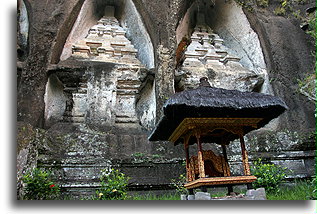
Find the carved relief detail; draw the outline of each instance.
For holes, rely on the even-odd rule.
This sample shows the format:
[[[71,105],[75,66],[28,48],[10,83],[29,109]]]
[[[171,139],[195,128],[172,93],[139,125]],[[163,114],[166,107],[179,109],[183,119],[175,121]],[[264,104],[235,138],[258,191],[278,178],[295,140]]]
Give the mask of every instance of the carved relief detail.
[[[87,35],[84,40],[79,41],[72,46],[72,56],[76,58],[87,59],[96,61],[100,61],[117,63],[132,64],[141,65],[140,61],[136,57],[137,51],[131,43],[125,36],[126,32],[120,25],[118,20],[114,16],[114,12],[110,13],[112,14],[107,14],[98,21],[97,24],[90,28]]]
[[[240,58],[233,55],[231,50],[224,45],[224,40],[206,24],[204,15],[197,13],[197,24],[193,31],[193,32],[188,43],[189,39],[183,38],[179,45],[177,55],[177,68],[175,72],[175,79],[176,91],[180,91],[195,88],[198,86],[200,77],[208,75],[211,86],[232,90],[248,91],[252,91],[256,88],[260,87],[264,80],[263,77],[243,66],[240,62]]]
[[[217,177],[230,176],[230,169],[228,164],[223,156],[214,154],[211,150],[207,150],[202,152],[203,163],[208,162],[208,163],[204,165],[204,172],[205,176],[210,177]],[[193,156],[190,158],[189,167],[190,171],[189,169],[188,182],[198,179],[199,175],[199,169],[203,167],[199,165],[200,161],[199,160],[199,156]]]

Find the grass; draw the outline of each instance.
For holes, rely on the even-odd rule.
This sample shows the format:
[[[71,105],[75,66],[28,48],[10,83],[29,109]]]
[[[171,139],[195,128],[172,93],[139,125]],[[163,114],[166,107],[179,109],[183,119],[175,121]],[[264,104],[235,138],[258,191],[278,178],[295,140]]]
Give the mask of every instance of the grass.
[[[316,187],[314,183],[310,181],[295,181],[295,185],[294,186],[286,187],[281,187],[278,192],[274,193],[267,192],[267,199],[270,200],[316,200]]]
[[[267,200],[315,200],[317,199],[316,194],[317,194],[316,190],[316,186],[315,182],[303,180],[296,180],[294,184],[290,186],[281,186],[278,190],[277,192],[266,192],[267,198]],[[159,196],[151,194],[141,195],[136,195],[130,197],[129,200],[180,200],[180,195],[176,193],[172,194],[168,194]],[[226,191],[222,191],[218,192],[211,192],[212,197],[221,197],[226,195]],[[245,193],[243,190],[242,191],[238,191],[238,192]]]
[[[137,195],[131,196],[130,200],[180,200],[180,195],[175,193],[176,194],[171,194],[161,195],[159,196],[150,194],[142,195]]]
[[[307,180],[295,180],[293,184],[288,186],[284,185],[280,187],[277,192],[266,192],[267,200],[317,200],[316,181],[315,177],[313,181]],[[161,195],[157,195],[152,193],[144,194],[135,194],[128,196],[127,200],[180,200],[180,194],[175,191],[167,194]],[[209,191],[212,197],[221,197],[226,196],[227,192],[228,191],[219,189],[219,190],[214,189]],[[238,188],[233,190],[236,192],[245,194],[246,189],[240,189]],[[80,199],[83,200],[93,200],[92,196]],[[74,200],[67,196],[60,200]]]

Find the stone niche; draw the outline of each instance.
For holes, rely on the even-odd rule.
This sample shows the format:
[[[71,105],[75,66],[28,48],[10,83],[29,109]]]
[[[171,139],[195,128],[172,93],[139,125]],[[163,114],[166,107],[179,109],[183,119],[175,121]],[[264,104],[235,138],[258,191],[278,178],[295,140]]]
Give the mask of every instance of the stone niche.
[[[89,31],[89,37],[105,38],[111,36],[116,39],[117,44],[112,44],[114,49],[119,48],[120,44],[131,42],[136,50],[131,49],[131,46],[127,45],[126,46],[124,51],[131,51],[131,54],[137,54],[137,57],[142,64],[148,69],[154,68],[154,54],[152,42],[148,33],[143,23],[142,19],[135,6],[132,0],[118,0],[114,1],[108,0],[91,0],[89,1],[85,1],[73,27],[66,41],[61,55],[59,60],[63,61],[70,57],[74,51],[73,45],[82,45],[87,47],[87,44],[80,44],[80,41],[89,40],[87,34]],[[109,54],[115,50],[99,48],[97,47],[101,44],[87,43],[92,48],[94,53],[102,53]],[[109,47],[110,44],[104,43],[104,47]],[[125,37],[129,40],[127,41],[122,37]]]
[[[65,44],[60,63],[52,69],[47,86],[45,98],[46,108],[45,112],[46,128],[58,122],[84,123],[103,130],[113,129],[115,125],[136,129],[144,128],[150,129],[154,126],[155,116],[155,99],[153,78],[148,77],[148,69],[154,66],[153,48],[146,32],[143,25],[136,27],[135,23],[128,21],[127,13],[133,17],[140,19],[132,2],[128,1],[120,7],[113,5],[103,5],[98,1],[87,1],[84,5],[74,26]],[[131,39],[127,34],[135,31],[139,31],[140,38]],[[121,22],[115,17],[121,15]],[[138,53],[146,51],[146,56]],[[88,9],[96,12],[94,16]],[[101,6],[98,11],[94,8]]]
[[[241,8],[237,6],[234,1],[226,2],[217,0],[215,1],[201,1],[193,3],[188,9],[178,26],[176,32],[178,47],[178,68],[175,73],[175,90],[178,91],[198,87],[200,76],[208,76],[211,86],[228,89],[233,89],[243,91],[254,91],[264,93],[271,94],[270,86],[267,80],[267,73],[263,55],[257,35],[251,28]]]
[[[23,61],[25,58],[27,54],[28,45],[28,41],[29,25],[28,14],[26,6],[23,0],[18,0],[18,9],[17,19],[18,17],[17,33],[17,54],[18,60]]]

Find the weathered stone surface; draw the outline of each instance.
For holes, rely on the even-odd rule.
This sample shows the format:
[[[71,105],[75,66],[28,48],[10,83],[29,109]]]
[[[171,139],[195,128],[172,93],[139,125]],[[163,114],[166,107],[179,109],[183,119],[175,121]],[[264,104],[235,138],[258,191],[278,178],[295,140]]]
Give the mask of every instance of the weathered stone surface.
[[[184,173],[184,168],[181,166],[183,162],[183,157],[181,148],[175,148],[170,143],[166,144],[148,144],[147,137],[143,132],[132,134],[133,130],[127,133],[127,128],[124,129],[125,133],[118,133],[116,129],[111,131],[106,132],[93,130],[83,124],[76,125],[67,123],[59,123],[52,126],[45,134],[42,138],[49,139],[38,145],[38,151],[37,166],[53,171],[55,177],[58,181],[67,197],[72,197],[79,199],[88,196],[92,196],[100,185],[99,178],[101,170],[107,168],[117,168],[131,178],[128,187],[130,191],[140,191],[161,190],[163,189],[168,190],[172,188],[171,183],[172,178],[178,178],[179,174]]]
[[[19,17],[17,28],[17,56],[19,60],[23,61],[25,57],[27,50],[28,46],[28,42],[29,24],[28,13],[24,2],[23,0],[19,0],[18,3],[18,19]]]
[[[227,2],[221,1],[216,1],[205,5],[193,5],[187,11],[182,21],[179,25],[177,31],[178,43],[180,38],[184,36],[189,38],[191,37],[192,42],[188,47],[185,53],[185,59],[183,68],[176,72],[176,76],[184,76],[183,80],[175,79],[180,83],[178,87],[183,89],[189,86],[193,87],[197,85],[202,74],[208,76],[212,86],[228,89],[237,89],[243,91],[258,91],[264,93],[272,94],[268,80],[266,68],[258,37],[251,27],[241,8],[238,7],[234,1]],[[195,22],[195,14],[199,14],[196,9],[202,7],[200,11],[199,26]],[[196,51],[190,51],[193,47],[195,45]],[[207,10],[209,15],[204,17],[203,13],[207,14]],[[185,67],[192,65],[192,68]],[[189,58],[186,58],[186,52]],[[189,33],[194,30],[193,34]],[[235,20],[239,20],[238,24]]]
[[[259,188],[257,189],[251,189],[247,191],[245,195],[246,195],[248,201],[249,200],[266,200],[266,196],[265,189],[263,188]]]
[[[181,200],[187,200],[187,195],[182,195],[180,196]]]
[[[17,188],[17,198],[18,200],[22,199],[23,195],[23,190],[24,184],[22,181],[23,176],[27,173],[32,171],[33,168],[37,167],[38,155],[38,149],[47,139],[44,134],[44,130],[36,129],[29,124],[21,122],[17,122],[17,169],[16,167],[17,172],[17,178],[16,182]]]
[[[52,70],[47,86],[47,90],[45,98],[46,106],[45,126],[49,127],[57,122],[86,123],[93,127],[105,130],[110,128],[115,124],[121,124],[132,125],[140,129],[139,123],[144,124],[148,129],[154,125],[153,122],[155,120],[154,107],[155,101],[153,85],[153,81],[149,81],[145,82],[144,77],[148,73],[145,69],[129,65],[113,64],[112,63],[84,62],[82,63],[90,69],[77,67],[79,61],[73,60],[67,60]],[[146,119],[144,114],[147,115]]]
[[[140,61],[144,64],[146,68],[151,69],[155,67],[154,62],[154,55],[155,53],[153,47],[152,41],[145,25],[142,18],[132,0],[127,0],[129,1],[125,1],[125,7],[122,13],[121,20],[122,26],[127,30],[126,34],[127,38],[131,40],[135,47],[138,51],[138,57]]]
[[[128,26],[129,22],[124,21],[127,17],[125,12],[136,13],[135,8],[132,12],[133,3],[131,2],[125,7],[124,17],[121,22],[125,24],[125,29],[121,27],[119,22],[115,17],[115,7],[111,6],[106,6],[102,18],[96,21],[97,11],[93,10],[96,14],[89,16],[83,16],[79,15],[73,31],[64,46],[65,54],[62,59],[64,59],[68,52],[68,44],[72,42],[72,54],[69,60],[61,62],[62,66],[56,73],[58,75],[51,75],[47,84],[46,101],[46,120],[45,126],[50,127],[50,123],[62,121],[65,122],[86,123],[94,127],[100,127],[104,130],[116,124],[129,124],[139,128],[139,123],[148,129],[154,126],[155,116],[155,97],[153,84],[153,80],[141,83],[147,76],[147,72],[136,57],[137,51],[131,43],[125,36],[126,29],[131,28],[136,26]],[[70,72],[63,72],[63,66],[72,71],[73,64],[78,64],[77,60],[94,62],[95,61],[109,63],[99,67],[89,63],[89,69],[84,68],[75,70],[80,74],[75,76]],[[95,25],[89,28],[85,37],[78,35],[77,28],[85,28],[86,25],[77,26],[82,22],[86,23],[95,21]],[[88,3],[83,6],[84,11],[80,13],[90,13],[86,10],[91,10],[92,5]],[[148,61],[147,64],[153,67],[152,63]],[[118,12],[124,8],[117,7]],[[56,82],[52,86],[53,77]],[[146,56],[151,57],[149,52]],[[135,29],[129,31],[133,33]]]
[[[272,5],[266,10],[255,8],[255,12],[251,13],[244,9],[244,11],[254,31],[258,34],[261,45],[269,73],[269,76],[274,94],[277,96],[283,97],[290,110],[286,112],[280,118],[280,124],[278,129],[283,129],[294,130],[301,132],[311,131],[315,130],[315,116],[314,118],[315,103],[303,95],[297,92],[299,89],[298,80],[303,80],[309,75],[313,74],[315,69],[315,56],[314,39],[301,30],[298,25],[298,20],[290,19],[280,16],[276,16],[272,13],[277,2],[272,2]],[[294,10],[303,9],[303,5],[294,6]]]
[[[210,200],[211,198],[210,193],[204,192],[196,192],[195,195],[195,200]]]
[[[187,200],[195,200],[195,195],[188,195],[187,198]]]
[[[175,63],[173,59],[174,58],[169,57],[173,54],[172,50],[170,50],[162,45],[159,45],[157,49],[157,54],[160,62],[155,73],[155,82],[156,104],[156,122],[157,122],[162,114],[162,109],[163,105],[170,95],[174,93],[174,67]]]

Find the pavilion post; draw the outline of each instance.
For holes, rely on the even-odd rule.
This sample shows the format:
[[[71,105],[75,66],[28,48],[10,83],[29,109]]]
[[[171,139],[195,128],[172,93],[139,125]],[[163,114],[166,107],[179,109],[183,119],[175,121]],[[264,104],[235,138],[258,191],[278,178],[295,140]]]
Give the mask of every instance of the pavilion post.
[[[223,165],[224,176],[230,176],[231,172],[230,174],[230,169],[228,169],[226,168],[226,164],[230,165],[228,163],[227,151],[226,150],[226,145],[222,144],[224,145],[221,145],[223,153],[224,159],[225,159],[225,163]]]
[[[196,134],[197,143],[198,151],[198,162],[199,172],[199,176],[200,178],[204,178],[205,176],[205,172],[204,163],[203,154],[202,145],[200,139],[200,134]]]
[[[189,142],[188,144],[190,136],[189,137],[185,137],[184,142],[184,146],[186,161],[186,178],[187,182],[193,181],[192,180],[191,176],[192,177],[191,175],[190,177],[189,161],[190,163],[189,154]]]
[[[242,134],[239,135],[241,147],[242,156],[242,160],[244,169],[244,175],[251,175],[250,170],[249,164],[248,161],[248,156],[245,146],[244,138]]]
[[[225,163],[223,163],[223,167],[224,177],[229,176],[231,175],[230,171],[231,170],[226,168],[226,164],[228,164],[228,158],[227,156],[226,145],[224,144],[221,145],[223,153],[223,154],[225,161]],[[227,195],[230,195],[233,191],[233,186],[231,185],[227,185],[228,192]]]

